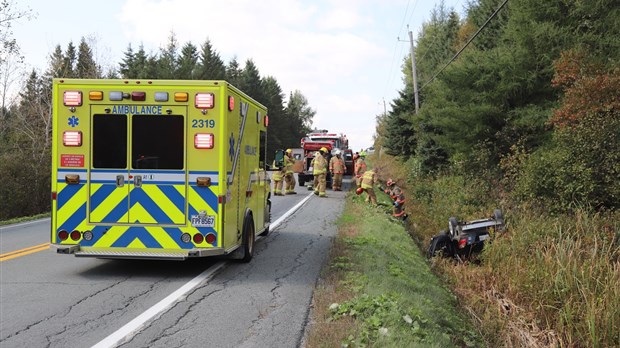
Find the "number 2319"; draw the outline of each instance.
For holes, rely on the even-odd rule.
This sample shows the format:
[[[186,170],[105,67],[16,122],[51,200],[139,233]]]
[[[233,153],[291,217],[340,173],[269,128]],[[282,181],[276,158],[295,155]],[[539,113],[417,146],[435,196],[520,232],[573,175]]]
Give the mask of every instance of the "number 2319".
[[[214,128],[215,126],[215,120],[205,120],[201,119],[199,120],[192,120],[192,128]]]

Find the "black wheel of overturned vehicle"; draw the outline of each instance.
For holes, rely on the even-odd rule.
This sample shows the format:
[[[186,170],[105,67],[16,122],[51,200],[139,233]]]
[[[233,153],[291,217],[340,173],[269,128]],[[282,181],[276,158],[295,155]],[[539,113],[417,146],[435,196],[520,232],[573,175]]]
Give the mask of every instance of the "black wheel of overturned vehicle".
[[[443,232],[442,233],[432,238],[429,246],[427,258],[431,258],[439,255],[445,257],[452,257],[453,252],[452,254],[451,241],[450,237],[447,233]]]
[[[495,220],[499,222],[501,221],[503,224],[503,214],[501,210],[500,209],[496,209],[494,210],[494,214],[493,216]]]
[[[458,219],[457,221],[456,217],[450,217],[449,220],[449,226],[450,232],[452,235],[456,235],[457,233]]]

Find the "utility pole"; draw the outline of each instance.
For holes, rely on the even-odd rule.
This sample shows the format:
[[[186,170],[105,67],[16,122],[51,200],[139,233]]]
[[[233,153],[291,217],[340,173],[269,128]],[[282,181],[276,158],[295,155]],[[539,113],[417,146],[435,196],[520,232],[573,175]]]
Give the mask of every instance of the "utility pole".
[[[385,98],[383,98],[384,114],[384,116],[387,115],[387,111],[386,106]]]
[[[419,108],[419,100],[418,91],[417,78],[416,67],[415,58],[414,43],[411,30],[409,33],[411,57],[412,71],[413,82],[415,101],[415,108],[416,114],[418,114]]]

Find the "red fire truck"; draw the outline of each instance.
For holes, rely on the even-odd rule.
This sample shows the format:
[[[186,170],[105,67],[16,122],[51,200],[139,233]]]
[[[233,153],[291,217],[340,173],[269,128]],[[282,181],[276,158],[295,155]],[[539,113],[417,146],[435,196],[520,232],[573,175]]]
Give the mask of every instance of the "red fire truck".
[[[300,186],[304,186],[308,182],[311,187],[314,178],[313,175],[312,160],[315,154],[320,148],[325,147],[328,151],[326,160],[329,161],[336,151],[341,151],[341,155],[345,160],[347,170],[346,174],[352,173],[353,169],[353,162],[347,163],[345,154],[351,152],[348,148],[348,140],[344,134],[340,133],[331,133],[326,130],[314,130],[306,135],[301,141],[301,147],[304,153],[303,159],[303,164],[298,172],[298,180]],[[330,172],[327,175],[327,186],[331,187],[332,180]]]

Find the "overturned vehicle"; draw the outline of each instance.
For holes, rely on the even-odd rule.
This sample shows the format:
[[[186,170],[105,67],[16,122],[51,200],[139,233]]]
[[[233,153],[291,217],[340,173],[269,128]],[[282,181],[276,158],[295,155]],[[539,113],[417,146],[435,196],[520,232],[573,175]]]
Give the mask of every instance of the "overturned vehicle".
[[[448,231],[443,230],[437,235],[431,238],[427,255],[430,258],[437,256],[455,258],[459,260],[466,259],[473,255],[480,253],[484,249],[484,244],[489,242],[492,234],[495,232],[505,232],[505,226],[504,219],[501,210],[496,209],[492,217],[470,221],[459,221],[454,217],[450,217],[448,223]]]

